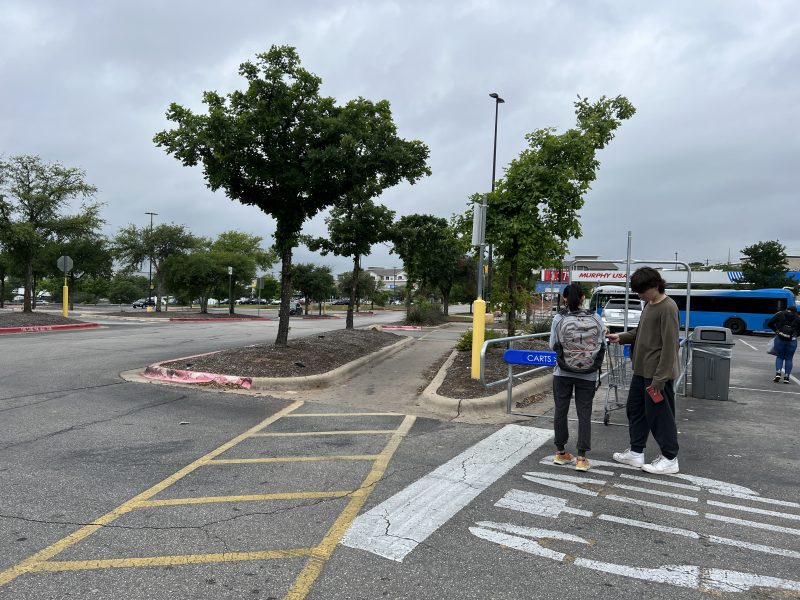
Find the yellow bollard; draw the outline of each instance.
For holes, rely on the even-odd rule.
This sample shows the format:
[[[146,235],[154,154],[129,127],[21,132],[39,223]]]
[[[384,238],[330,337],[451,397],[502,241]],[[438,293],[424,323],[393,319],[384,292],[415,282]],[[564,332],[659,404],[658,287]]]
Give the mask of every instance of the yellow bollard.
[[[69,291],[66,277],[64,281],[63,292],[63,299],[62,313],[65,318],[68,317],[68,309],[69,303],[68,301]]]
[[[473,302],[473,319],[472,352],[471,375],[472,379],[480,379],[480,355],[484,340],[486,309],[486,303],[483,299],[479,298]]]

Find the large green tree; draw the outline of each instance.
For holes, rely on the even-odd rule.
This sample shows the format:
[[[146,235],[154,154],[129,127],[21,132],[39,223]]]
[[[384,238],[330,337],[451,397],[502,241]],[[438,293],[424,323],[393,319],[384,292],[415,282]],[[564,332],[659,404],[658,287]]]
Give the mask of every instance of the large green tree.
[[[785,246],[776,240],[756,243],[741,250],[742,255],[747,258],[742,262],[741,271],[745,282],[751,284],[755,289],[766,288],[780,288],[786,286],[796,289],[797,281],[787,277],[788,260]]]
[[[358,105],[337,107],[333,98],[320,96],[320,78],[302,68],[296,49],[286,46],[273,46],[269,51],[257,55],[256,62],[244,62],[238,71],[248,83],[245,91],[236,91],[224,97],[215,92],[206,92],[203,97],[208,114],[197,114],[173,102],[166,117],[177,125],[175,129],[158,133],[153,141],[188,166],[202,164],[207,184],[213,190],[224,189],[231,199],[258,207],[276,220],[275,246],[281,261],[281,301],[280,316],[275,345],[286,345],[288,340],[292,253],[298,244],[303,223],[340,199],[358,190],[372,198],[375,185],[379,188],[394,177],[395,163],[384,160],[370,160],[370,148],[354,123],[362,123],[354,116],[365,113]],[[416,149],[427,158],[427,149],[420,142]]]
[[[103,283],[111,280],[113,259],[108,240],[98,232],[91,233],[54,240],[43,248],[35,269],[44,275],[53,278],[57,283],[53,296],[55,299],[62,291],[63,274],[57,267],[58,258],[63,255],[71,257],[74,266],[67,276],[70,293],[69,298],[71,310],[76,299],[76,292],[90,292],[86,294],[78,294],[78,302],[83,301],[80,296],[97,296],[91,291],[103,291]]]
[[[331,267],[325,266],[318,266],[311,263],[301,263],[293,266],[293,271],[292,278],[294,289],[300,292],[306,300],[305,305],[305,314],[309,314],[309,306],[312,301],[319,303],[319,311],[321,314],[322,306],[322,302],[331,297],[336,292],[336,286]]]
[[[39,156],[22,155],[12,157],[6,161],[0,159],[0,242],[12,260],[19,265],[24,275],[24,312],[32,312],[32,301],[34,285],[34,262],[41,249],[55,239],[92,233],[100,226],[99,205],[87,201],[96,193],[96,188],[86,182],[84,171],[76,168],[67,168],[58,163],[44,163]],[[71,201],[78,198],[85,199],[80,211],[73,215],[63,214],[69,207]]]
[[[513,335],[518,304],[519,268],[520,256],[525,255],[529,261],[544,263],[549,255],[565,253],[568,239],[581,237],[581,229],[578,212],[583,207],[585,194],[589,191],[600,164],[596,154],[610,142],[621,123],[635,114],[635,108],[624,96],[611,99],[604,97],[591,104],[585,97],[575,102],[576,126],[559,135],[554,128],[538,129],[526,135],[528,146],[507,168],[505,177],[497,182],[496,191],[488,195],[487,239],[508,263],[509,272],[506,293],[509,300],[508,323],[509,335]]]
[[[156,291],[156,311],[161,311],[162,307],[161,299],[164,289],[165,279],[164,262],[170,257],[181,254],[185,254],[201,244],[201,240],[190,233],[184,226],[173,224],[160,224],[154,227],[144,226],[140,228],[132,224],[122,228],[114,238],[112,245],[113,256],[128,269],[134,271],[140,271],[146,261],[151,261],[153,281]]]

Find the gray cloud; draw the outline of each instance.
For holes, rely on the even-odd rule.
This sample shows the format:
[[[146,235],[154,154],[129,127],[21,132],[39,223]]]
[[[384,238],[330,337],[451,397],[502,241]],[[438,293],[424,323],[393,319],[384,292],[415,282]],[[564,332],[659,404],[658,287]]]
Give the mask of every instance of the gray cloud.
[[[187,169],[152,144],[152,134],[169,126],[163,115],[172,100],[199,110],[204,89],[226,93],[242,85],[236,66],[273,44],[296,45],[306,67],[323,78],[323,91],[343,102],[356,96],[390,99],[401,136],[424,140],[430,147],[433,176],[413,186],[402,185],[385,193],[381,200],[401,214],[424,212],[446,216],[463,211],[468,195],[490,187],[494,106],[487,93],[496,90],[508,101],[501,108],[498,135],[498,172],[524,148],[524,134],[541,126],[570,127],[575,123],[571,105],[577,96],[626,95],[639,110],[600,155],[601,167],[582,214],[583,237],[571,243],[572,252],[624,256],[627,230],[633,231],[635,256],[716,261],[758,240],[781,239],[791,253],[800,254],[800,235],[794,223],[800,120],[800,5],[793,1],[561,2],[308,2],[292,4],[273,2],[76,2],[6,1],[0,16],[0,154],[32,153],[86,170],[88,180],[99,187],[109,234],[129,223],[145,224],[148,209],[159,213],[158,220],[183,223],[198,234],[212,236],[232,228],[270,237],[275,225],[260,212],[207,190],[200,169]],[[296,258],[348,269],[346,260],[317,256],[301,249]],[[400,264],[379,245],[365,264]],[[308,232],[324,232],[322,215],[307,225]]]

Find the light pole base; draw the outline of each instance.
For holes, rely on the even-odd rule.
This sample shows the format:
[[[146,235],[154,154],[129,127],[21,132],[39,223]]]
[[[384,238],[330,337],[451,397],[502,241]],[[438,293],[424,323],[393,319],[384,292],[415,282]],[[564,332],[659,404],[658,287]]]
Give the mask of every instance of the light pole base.
[[[472,379],[480,379],[480,353],[484,342],[485,328],[486,302],[481,297],[473,302],[473,318],[471,375]]]

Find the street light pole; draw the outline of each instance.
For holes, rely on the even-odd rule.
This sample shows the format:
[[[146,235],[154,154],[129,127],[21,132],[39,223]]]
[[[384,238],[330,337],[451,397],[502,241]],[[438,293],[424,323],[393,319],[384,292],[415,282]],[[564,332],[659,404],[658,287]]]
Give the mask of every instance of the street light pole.
[[[148,296],[148,308],[152,300],[152,249],[153,251],[152,244],[153,218],[159,214],[152,212],[145,212],[146,215],[150,215],[150,236],[149,261],[149,273]]]
[[[228,265],[229,285],[228,303],[229,305],[229,314],[232,315],[234,314],[234,304],[232,296],[232,279],[233,267]]]
[[[490,93],[490,97],[495,99],[495,114],[494,133],[493,154],[492,169],[491,192],[495,191],[496,166],[497,132],[498,126],[499,104],[506,101],[496,93]],[[492,268],[493,256],[492,243],[488,244],[488,267],[486,291],[486,296],[490,301],[492,289]]]

